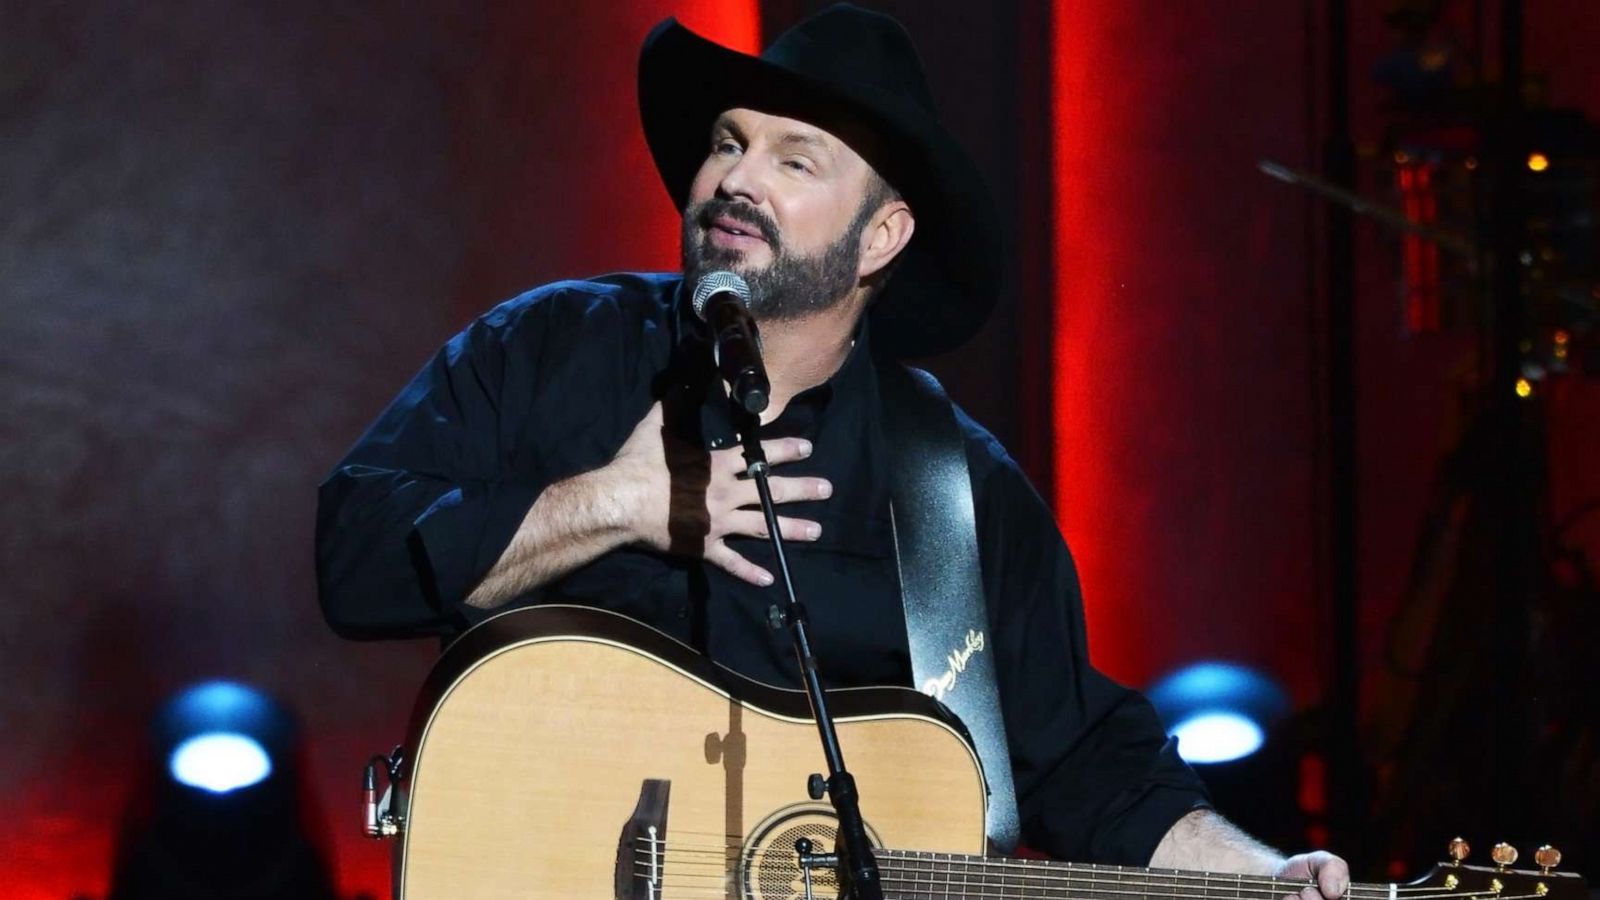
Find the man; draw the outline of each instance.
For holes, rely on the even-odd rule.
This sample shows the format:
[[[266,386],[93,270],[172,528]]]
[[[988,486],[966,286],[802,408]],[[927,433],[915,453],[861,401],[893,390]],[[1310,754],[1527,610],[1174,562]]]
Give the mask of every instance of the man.
[[[554,600],[600,605],[658,627],[758,681],[796,684],[788,638],[767,626],[774,572],[753,485],[747,481],[706,335],[682,289],[712,270],[731,269],[749,281],[772,390],[763,430],[790,559],[829,686],[908,682],[908,653],[896,574],[874,353],[901,357],[943,352],[973,334],[989,311],[998,270],[995,215],[972,162],[939,125],[910,39],[892,19],[841,4],[797,25],[757,59],[721,48],[668,21],[647,39],[640,62],[641,109],[647,138],[669,192],[683,213],[683,276],[624,275],[548,285],[498,306],[452,340],[392,404],[321,487],[317,561],[324,612],[336,631],[353,637],[450,634],[499,609]],[[1218,817],[1146,702],[1089,667],[1075,570],[1046,508],[996,441],[963,415],[989,629],[1026,844],[1062,858],[1308,878],[1305,900],[1343,895],[1347,866],[1326,852],[1283,859]]]

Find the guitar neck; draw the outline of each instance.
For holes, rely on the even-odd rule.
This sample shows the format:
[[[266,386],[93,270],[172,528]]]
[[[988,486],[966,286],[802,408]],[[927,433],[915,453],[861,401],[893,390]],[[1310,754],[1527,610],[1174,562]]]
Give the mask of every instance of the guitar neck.
[[[880,850],[877,859],[886,895],[909,900],[999,900],[1015,898],[1090,900],[1276,900],[1297,895],[1309,882],[1265,876],[1223,874],[929,852]],[[1392,900],[1400,891],[1392,884],[1352,884],[1347,896],[1351,900]]]

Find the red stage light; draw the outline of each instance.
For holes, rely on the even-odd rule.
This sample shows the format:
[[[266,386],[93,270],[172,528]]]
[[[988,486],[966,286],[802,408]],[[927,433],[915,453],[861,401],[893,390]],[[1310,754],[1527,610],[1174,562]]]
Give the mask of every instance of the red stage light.
[[[1051,83],[1055,264],[1053,393],[1055,505],[1060,525],[1072,548],[1083,585],[1092,655],[1097,665],[1120,679],[1145,673],[1149,666],[1139,645],[1139,628],[1116,614],[1130,602],[1129,589],[1117,579],[1117,530],[1110,512],[1132,500],[1115,478],[1114,458],[1118,451],[1105,436],[1126,430],[1127,409],[1114,385],[1135,359],[1136,326],[1116,320],[1127,313],[1117,274],[1124,266],[1137,264],[1130,251],[1137,225],[1129,220],[1126,166],[1106,167],[1103,150],[1130,135],[1136,103],[1119,102],[1137,94],[1138,85],[1118,65],[1120,35],[1138,34],[1134,11],[1108,0],[1075,0],[1053,4],[1051,27]]]

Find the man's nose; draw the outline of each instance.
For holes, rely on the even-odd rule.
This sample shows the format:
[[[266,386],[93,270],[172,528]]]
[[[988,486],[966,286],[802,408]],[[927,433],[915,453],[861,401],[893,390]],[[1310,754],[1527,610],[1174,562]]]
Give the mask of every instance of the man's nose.
[[[754,154],[747,153],[740,156],[733,166],[728,169],[718,183],[718,194],[726,199],[741,199],[758,208],[764,201],[766,190]]]

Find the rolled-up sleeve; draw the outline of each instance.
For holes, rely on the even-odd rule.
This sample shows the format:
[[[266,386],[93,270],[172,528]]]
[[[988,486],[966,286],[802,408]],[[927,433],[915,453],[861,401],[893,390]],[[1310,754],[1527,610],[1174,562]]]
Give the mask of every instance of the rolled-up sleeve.
[[[507,475],[507,445],[522,429],[506,399],[508,319],[516,318],[519,355],[535,352],[540,322],[526,320],[543,314],[539,304],[525,303],[501,308],[476,322],[445,345],[399,394],[319,487],[316,537],[316,557],[320,604],[327,622],[340,635],[360,639],[450,634],[467,624],[461,602],[498,558],[546,483],[535,466]]]
[[[1114,682],[1090,666],[1078,578],[1071,556],[1045,504],[999,446],[990,439],[969,443],[979,521],[980,550],[992,632],[996,637],[996,664],[1026,845],[1061,859],[1144,866],[1171,825],[1189,811],[1210,805],[1203,783],[1181,759],[1154,710],[1141,694]]]

